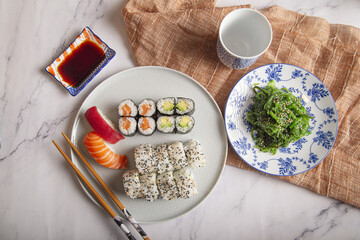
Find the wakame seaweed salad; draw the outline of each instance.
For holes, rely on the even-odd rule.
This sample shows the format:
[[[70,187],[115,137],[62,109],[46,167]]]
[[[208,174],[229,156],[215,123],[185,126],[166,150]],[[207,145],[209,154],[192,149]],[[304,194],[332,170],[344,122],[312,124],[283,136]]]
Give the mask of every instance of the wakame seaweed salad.
[[[266,87],[262,88],[254,85],[253,90],[255,93],[251,110],[248,112],[247,119],[250,123],[252,127],[251,133],[256,145],[254,146],[264,152],[268,152],[275,154],[279,148],[287,147],[289,143],[294,142],[305,136],[310,134],[309,127],[309,120],[311,119],[306,110],[302,105],[300,99],[296,97],[286,88],[277,89],[275,86],[275,81],[271,80]]]

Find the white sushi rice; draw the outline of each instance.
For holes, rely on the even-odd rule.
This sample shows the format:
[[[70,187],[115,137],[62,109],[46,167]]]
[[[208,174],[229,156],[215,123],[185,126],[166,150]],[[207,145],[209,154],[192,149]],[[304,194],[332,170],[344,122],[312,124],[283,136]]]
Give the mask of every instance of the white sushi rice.
[[[183,115],[181,116],[177,116],[175,120],[176,122],[176,131],[180,133],[186,133],[190,132],[193,128],[195,124],[195,121],[193,117],[189,115]],[[189,117],[190,119],[190,121],[187,127],[184,127],[180,126],[181,119],[185,117]]]
[[[172,171],[168,172],[166,172],[157,176],[157,182],[160,195],[164,200],[170,200],[178,198],[179,195],[176,183]]]
[[[177,98],[177,104],[182,101],[184,101],[187,105],[187,109],[184,111],[180,110],[177,106],[176,109],[176,114],[181,114],[179,115],[187,114],[191,114],[194,110],[195,104],[193,100],[189,98]]]
[[[104,118],[104,120],[110,127],[116,131],[117,131],[116,126],[99,108],[97,108],[97,110],[100,115],[103,120]]]
[[[195,140],[190,140],[184,143],[184,149],[186,157],[188,161],[190,167],[194,168],[205,167],[207,164],[207,160],[204,153],[201,145],[199,141]]]
[[[132,135],[136,133],[137,123],[136,119],[131,117],[121,117],[119,120],[119,129],[121,134],[128,136],[128,135]],[[127,130],[122,127],[124,120],[125,119],[126,119],[130,121],[130,128]]]
[[[156,128],[156,124],[154,119],[150,117],[141,117],[140,119],[139,117],[138,124],[138,129],[141,134],[146,135],[150,135],[154,132]],[[144,118],[147,118],[149,122],[150,127],[146,129],[145,130],[141,128],[142,123],[143,125]]]
[[[133,199],[140,198],[142,197],[142,192],[140,183],[139,172],[138,170],[129,170],[131,171],[126,171],[123,175],[123,179],[124,189],[127,196]]]
[[[140,116],[145,116],[149,117],[154,115],[156,111],[156,106],[154,101],[150,99],[145,99],[141,101],[138,106],[138,112]],[[151,108],[146,114],[144,114],[142,106],[145,105],[149,105],[147,106]]]
[[[157,120],[156,125],[158,130],[164,133],[170,133],[174,132],[175,126],[175,118],[171,116],[160,116]],[[162,126],[162,119],[166,119],[172,125],[166,127]]]
[[[169,98],[163,98],[158,100],[156,104],[157,110],[162,114],[168,115],[172,115],[176,112],[175,111],[176,98],[172,97],[167,97]],[[167,101],[172,102],[170,103],[174,105],[174,106],[171,110],[167,111],[163,108],[163,105],[167,102],[169,102]]]
[[[174,178],[181,198],[189,198],[194,196],[199,193],[198,192],[197,188],[196,188],[193,174],[188,168],[184,168],[182,169],[174,172]]]
[[[150,144],[143,144],[136,147],[135,146],[134,155],[136,167],[142,175],[143,174],[149,173],[153,172],[157,170],[157,163],[158,161],[157,154],[155,151],[155,147]]]
[[[140,183],[142,194],[145,198],[147,200],[151,202],[152,201],[156,200],[159,196],[159,191],[157,187],[156,181],[156,173],[147,173],[149,174],[141,175],[140,178]]]
[[[173,165],[175,170],[181,169],[187,166],[188,166],[188,162],[186,158],[185,152],[183,147],[183,143],[179,141],[175,141],[177,142],[173,142],[168,145],[168,150],[169,160],[172,165]]]
[[[118,107],[118,114],[121,116],[136,117],[138,113],[138,111],[137,107],[134,102],[130,99],[126,99],[121,101]],[[123,109],[122,111],[122,107],[125,105],[128,105],[130,107],[131,111],[130,115],[128,115],[124,114]]]
[[[168,150],[167,152],[168,148],[167,144],[161,144],[156,147],[157,157],[158,155],[157,164],[157,170],[159,174],[166,173],[164,172],[172,171],[174,170],[174,166],[171,163],[169,159]]]

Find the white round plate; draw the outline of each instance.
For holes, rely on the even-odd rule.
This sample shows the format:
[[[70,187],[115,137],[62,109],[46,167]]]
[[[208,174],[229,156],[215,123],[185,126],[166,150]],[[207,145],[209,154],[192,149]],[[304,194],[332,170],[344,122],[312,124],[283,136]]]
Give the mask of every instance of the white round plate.
[[[322,82],[310,72],[297,66],[285,64],[270,64],[262,66],[251,71],[242,77],[233,88],[228,98],[225,111],[225,122],[228,138],[235,152],[249,165],[258,170],[267,174],[282,176],[289,176],[299,174],[309,170],[319,164],[327,155],[335,142],[338,126],[338,116],[336,106],[330,92]],[[281,88],[286,87],[297,97],[301,98],[302,104],[313,118],[310,122],[310,128],[311,134],[302,138],[295,143],[291,143],[288,147],[279,149],[275,156],[270,153],[265,153],[254,147],[255,143],[251,135],[251,127],[247,119],[247,113],[251,107],[254,95],[253,88],[254,84],[259,84],[260,87],[265,87],[270,80],[275,80],[277,88]]]
[[[184,214],[194,208],[208,196],[219,179],[225,164],[228,146],[223,117],[217,104],[208,92],[198,83],[188,76],[180,72],[167,68],[151,66],[133,68],[116,74],[106,80],[93,90],[81,105],[74,122],[71,139],[81,152],[136,220],[141,223],[151,223],[168,220]],[[157,100],[164,97],[188,97],[194,100],[196,109],[193,115],[195,119],[195,126],[189,134],[167,134],[156,132],[150,136],[143,136],[138,133],[134,136],[125,138],[112,146],[118,154],[126,154],[129,161],[129,169],[135,169],[133,149],[140,144],[149,143],[154,145],[176,141],[185,141],[191,139],[197,139],[201,144],[208,162],[206,167],[193,170],[195,181],[199,194],[189,199],[178,199],[167,201],[160,199],[150,203],[144,199],[129,199],[124,192],[122,177],[125,170],[112,170],[97,164],[87,151],[83,143],[84,136],[92,130],[84,116],[85,111],[93,106],[97,106],[117,126],[119,118],[117,107],[121,100],[129,98],[137,103],[146,98]],[[72,152],[72,160],[113,209],[117,210],[116,206],[86,168],[79,158]],[[91,193],[83,186],[88,195],[96,202]],[[119,209],[116,214],[122,216]]]

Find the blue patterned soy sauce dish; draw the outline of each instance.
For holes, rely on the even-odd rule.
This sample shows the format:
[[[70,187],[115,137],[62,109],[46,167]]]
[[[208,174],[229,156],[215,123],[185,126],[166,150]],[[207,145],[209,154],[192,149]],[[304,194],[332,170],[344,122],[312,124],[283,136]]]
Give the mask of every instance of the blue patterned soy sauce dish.
[[[245,75],[236,83],[229,96],[227,101],[224,115],[228,139],[236,153],[250,166],[264,173],[279,176],[290,176],[306,172],[319,164],[329,153],[335,141],[338,129],[338,116],[335,103],[331,94],[325,85],[314,75],[308,71],[297,66],[286,64],[271,64],[262,66],[251,71]],[[250,110],[252,106],[253,98],[255,94],[253,90],[254,84],[264,88],[270,80],[275,80],[275,86],[279,89],[285,87],[295,96],[299,98],[310,116],[313,117],[310,121],[310,134],[287,146],[278,150],[274,155],[268,152],[262,152],[258,149],[254,148],[255,143],[251,135],[251,126],[247,119],[247,114]]]
[[[227,67],[235,69],[243,69],[250,66],[267,50],[271,43],[272,39],[272,30],[270,22],[266,18],[266,17],[259,12],[255,10],[247,8],[242,8],[233,11],[226,15],[221,24],[219,29],[219,33],[217,43],[217,54],[221,62]]]
[[[112,49],[95,34],[89,27],[85,27],[81,33],[59,57],[53,61],[50,65],[46,67],[46,71],[52,75],[72,96],[76,96],[102,69],[116,54],[114,50]]]

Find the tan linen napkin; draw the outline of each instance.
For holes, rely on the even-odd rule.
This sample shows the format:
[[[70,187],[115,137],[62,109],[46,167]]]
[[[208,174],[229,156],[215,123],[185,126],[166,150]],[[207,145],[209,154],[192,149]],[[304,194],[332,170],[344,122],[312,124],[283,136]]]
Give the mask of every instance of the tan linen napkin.
[[[171,0],[156,0],[152,1],[130,0],[125,6],[122,13],[126,24],[128,39],[138,65],[155,65],[169,67],[185,73],[196,80],[209,91],[223,111],[229,94],[234,85],[244,74],[257,67],[271,63],[286,63],[299,66],[311,72],[321,79],[329,89],[336,103],[339,119],[339,128],[335,144],[326,158],[316,167],[304,173],[290,177],[276,177],[283,180],[313,191],[319,194],[340,200],[356,207],[360,207],[360,77],[360,63],[359,54],[360,30],[354,27],[336,24],[330,24],[322,18],[303,15],[277,6],[270,7],[260,11],[270,20],[273,30],[273,41],[267,52],[252,66],[243,70],[233,70],[226,67],[219,61],[216,52],[216,42],[220,23],[226,14],[235,9],[242,7],[252,7],[249,5],[219,8],[215,6],[215,0],[199,0],[195,1]],[[245,169],[251,169],[230,147],[227,164]]]

